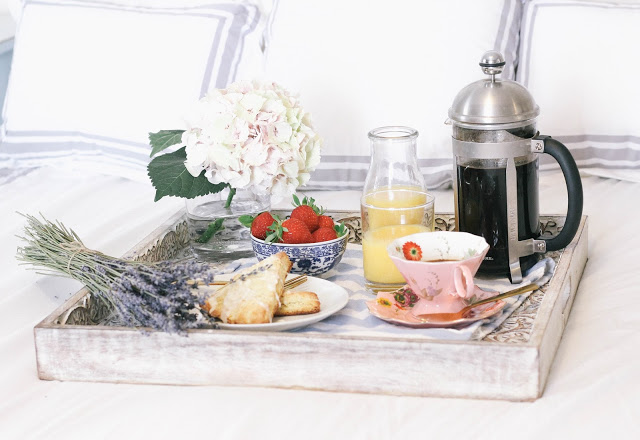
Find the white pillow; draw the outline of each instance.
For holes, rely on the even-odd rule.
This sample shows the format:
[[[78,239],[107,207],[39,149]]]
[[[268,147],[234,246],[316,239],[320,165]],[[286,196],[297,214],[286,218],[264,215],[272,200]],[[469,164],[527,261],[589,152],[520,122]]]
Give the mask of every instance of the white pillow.
[[[570,1],[532,0],[526,4],[523,17],[519,67],[516,78],[530,90],[541,110],[537,128],[544,134],[553,136],[568,146],[583,173],[629,180],[640,181],[640,125],[638,121],[638,104],[640,100],[640,59],[637,53],[637,44],[640,40],[640,5],[636,3],[602,3],[590,1]],[[544,161],[542,168],[556,168],[555,162]]]
[[[370,147],[367,134],[371,129],[385,125],[406,125],[419,130],[418,155],[428,186],[432,188],[450,183],[452,170],[451,127],[445,124],[448,110],[458,92],[466,85],[484,77],[478,64],[484,51],[497,49],[505,55],[508,64],[503,77],[512,79],[517,47],[521,6],[520,0],[471,0],[433,1],[397,0],[326,0],[317,2],[289,0],[281,0],[274,16],[272,38],[267,57],[266,76],[299,94],[302,105],[312,115],[316,129],[324,139],[322,161],[312,176],[308,187],[322,189],[361,189],[369,164]]]
[[[268,41],[268,24],[271,7],[265,2],[254,1],[168,0],[156,1],[142,0],[100,1],[26,0],[18,21],[13,60],[4,112],[3,142],[0,148],[0,167],[31,167],[45,165],[64,167],[95,167],[96,171],[147,181],[146,168],[149,158],[148,132],[183,128],[182,114],[211,88],[223,87],[236,79],[249,79],[260,75],[264,62],[264,50]]]

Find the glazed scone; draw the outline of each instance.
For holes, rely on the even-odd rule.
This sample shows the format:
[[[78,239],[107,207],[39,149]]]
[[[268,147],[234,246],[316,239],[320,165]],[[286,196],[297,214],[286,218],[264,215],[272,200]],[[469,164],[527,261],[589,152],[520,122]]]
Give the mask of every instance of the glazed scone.
[[[226,285],[216,290],[208,299],[207,299],[202,307],[211,316],[215,318],[220,318],[220,316],[225,296],[226,296]]]
[[[281,305],[276,311],[275,316],[288,316],[310,314],[319,312],[321,308],[319,299],[314,292],[298,291],[285,290],[281,297]],[[208,299],[204,308],[210,315],[216,318],[220,318],[225,296],[226,295],[225,286],[223,286]]]
[[[285,252],[279,252],[244,270],[233,276],[227,285],[220,289],[206,301],[204,308],[211,316],[218,317],[225,323],[236,324],[270,323],[276,311],[280,307],[284,286],[284,281],[291,267],[291,262]]]
[[[225,298],[228,291],[229,284],[230,284],[244,275],[251,272],[258,267],[262,267],[272,261],[268,258],[233,275],[232,275],[228,283],[220,288],[213,288],[213,292],[209,298],[205,302],[202,308],[213,317],[220,318]],[[282,256],[277,257],[282,259]]]
[[[275,314],[277,316],[286,316],[310,314],[320,312],[321,307],[320,302],[317,296],[314,292],[302,291],[296,291],[286,290],[282,296],[282,301],[281,305],[277,310]]]

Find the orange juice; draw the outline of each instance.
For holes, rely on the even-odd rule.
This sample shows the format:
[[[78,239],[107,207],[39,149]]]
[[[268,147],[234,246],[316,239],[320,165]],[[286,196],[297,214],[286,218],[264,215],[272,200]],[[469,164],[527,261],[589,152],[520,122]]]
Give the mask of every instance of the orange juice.
[[[405,282],[403,278],[387,254],[386,248],[394,239],[415,233],[432,231],[434,227],[434,207],[433,198],[420,189],[411,187],[393,186],[367,194],[362,198],[363,240],[362,238],[364,274],[367,281],[371,283],[392,284],[401,284]]]
[[[367,214],[368,229],[375,229],[384,226],[407,224],[421,224],[424,216],[424,209],[415,209],[427,203],[427,194],[410,187],[393,186],[387,190],[380,190],[369,194],[364,197],[365,204],[368,205]]]
[[[385,226],[365,232],[362,239],[364,272],[365,277],[368,281],[378,283],[390,284],[405,283],[404,279],[388,255],[387,251],[387,247],[394,239],[415,233],[432,231],[427,227],[420,224],[407,224],[403,225],[397,225]]]

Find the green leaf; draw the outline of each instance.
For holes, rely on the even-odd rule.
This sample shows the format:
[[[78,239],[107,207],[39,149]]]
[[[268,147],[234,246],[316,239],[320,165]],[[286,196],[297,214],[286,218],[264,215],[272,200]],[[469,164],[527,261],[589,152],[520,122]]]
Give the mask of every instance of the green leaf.
[[[315,199],[312,197],[303,196],[305,197],[300,201],[299,197],[295,194],[292,195],[293,200],[292,204],[295,208],[302,205],[306,205],[310,206],[317,215],[322,215],[325,211],[323,207],[315,205]]]
[[[348,230],[344,224],[342,222],[334,226],[334,230],[335,230],[338,237],[340,237],[348,233]]]
[[[148,174],[153,185],[156,189],[155,202],[166,196],[172,196],[190,199],[200,196],[219,192],[228,185],[225,183],[214,184],[208,181],[203,170],[198,177],[193,177],[186,169],[184,163],[186,156],[185,146],[174,152],[155,157],[148,165]]]
[[[264,242],[273,243],[281,242],[282,238],[284,232],[288,232],[287,228],[282,226],[283,221],[275,214],[271,214],[273,215],[275,221],[267,229],[268,233]]]
[[[238,221],[244,226],[248,228],[250,228],[254,219],[254,217],[250,215],[242,215],[238,217]]]
[[[199,243],[208,243],[213,236],[220,231],[224,229],[223,222],[225,218],[219,218],[210,223],[209,224],[206,231],[199,237],[195,241]]]
[[[167,148],[181,143],[182,135],[185,130],[161,130],[156,133],[149,133],[149,139],[152,150],[149,157],[151,157]]]

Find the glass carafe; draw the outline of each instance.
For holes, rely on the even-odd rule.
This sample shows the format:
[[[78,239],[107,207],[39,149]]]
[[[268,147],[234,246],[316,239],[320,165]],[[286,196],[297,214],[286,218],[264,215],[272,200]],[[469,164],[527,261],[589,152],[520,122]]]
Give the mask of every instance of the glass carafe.
[[[405,284],[404,279],[387,254],[387,247],[394,239],[414,233],[432,231],[434,227],[434,197],[427,193],[422,174],[419,168],[416,151],[418,133],[415,129],[399,126],[387,126],[372,130],[368,135],[371,143],[371,161],[361,200],[363,259],[364,271],[367,287],[375,290],[388,289],[395,289]]]

